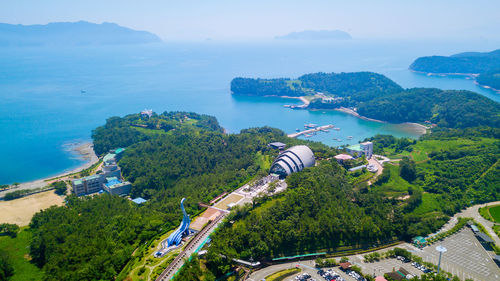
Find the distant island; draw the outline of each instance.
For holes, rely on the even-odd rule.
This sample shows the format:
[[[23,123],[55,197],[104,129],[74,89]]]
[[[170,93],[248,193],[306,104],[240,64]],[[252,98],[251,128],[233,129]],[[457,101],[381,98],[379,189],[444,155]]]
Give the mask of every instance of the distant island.
[[[352,39],[349,33],[339,30],[321,30],[317,31],[311,30],[305,30],[307,31],[296,32],[292,32],[288,34],[281,36],[276,36],[275,39],[290,40],[345,40]]]
[[[410,70],[425,73],[429,75],[465,75],[476,79],[476,83],[484,87],[500,91],[500,48],[491,52],[469,52],[461,53],[450,56],[433,56],[421,57],[415,60],[410,66]]]
[[[286,105],[289,107],[298,109],[321,110],[331,109],[345,112],[361,118],[376,121],[395,123],[418,123],[449,128],[462,128],[478,126],[500,127],[500,104],[476,93],[468,91],[446,90],[431,88],[424,88],[404,89],[392,80],[383,75],[371,72],[355,72],[353,73],[319,73],[307,74],[293,80],[288,78],[269,79],[235,78],[231,81],[231,90],[233,94],[239,95],[262,96],[274,96],[294,98],[299,98],[305,103],[301,105]]]
[[[40,46],[55,45],[59,46],[86,45],[109,45],[132,44],[139,44],[161,42],[161,40],[157,35],[144,31],[137,31],[112,23],[105,22],[101,24],[97,24],[83,21],[77,22],[61,22],[51,23],[44,25],[17,25],[0,23],[0,46]]]

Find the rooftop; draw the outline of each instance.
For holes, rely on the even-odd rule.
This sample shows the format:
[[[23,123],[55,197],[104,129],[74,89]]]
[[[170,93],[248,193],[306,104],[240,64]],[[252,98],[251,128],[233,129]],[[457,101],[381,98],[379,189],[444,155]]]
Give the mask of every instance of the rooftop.
[[[144,203],[148,201],[142,198],[143,197],[139,197],[134,199],[131,201],[139,205]]]
[[[103,162],[111,161],[112,160],[114,161],[116,154],[110,153],[106,154],[103,158]]]
[[[372,142],[369,141],[361,143],[362,145],[366,145],[373,144]]]
[[[101,176],[97,174],[93,175],[92,175],[85,177],[83,177],[82,180],[91,180],[100,178]]]
[[[355,151],[362,151],[360,144],[357,144],[349,146],[348,145],[347,149]]]
[[[480,232],[475,235],[481,240],[488,243],[493,243],[494,241],[489,236],[482,232]]]
[[[354,158],[350,155],[346,154],[340,154],[333,157],[338,160],[350,160]]]

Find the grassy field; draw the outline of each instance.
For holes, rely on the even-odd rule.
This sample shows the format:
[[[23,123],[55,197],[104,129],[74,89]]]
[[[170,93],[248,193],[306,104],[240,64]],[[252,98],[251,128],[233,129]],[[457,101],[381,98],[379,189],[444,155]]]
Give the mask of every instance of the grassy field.
[[[15,272],[13,277],[9,281],[37,281],[42,280],[42,271],[36,266],[30,263],[30,258],[28,254],[28,249],[31,237],[31,233],[27,227],[21,229],[21,231],[16,238],[11,238],[7,236],[0,236],[0,248],[8,253],[9,259],[12,263]]]
[[[291,269],[287,269],[276,272],[270,275],[265,278],[266,281],[278,281],[283,280],[287,277],[291,276],[300,272],[302,270],[299,268],[289,268]]]
[[[425,214],[437,211],[442,211],[440,210],[438,201],[436,199],[437,195],[429,193],[423,193],[422,196],[422,203],[411,213],[419,215],[424,214]]]
[[[383,192],[386,196],[391,197],[396,197],[403,196],[408,194],[408,190],[412,185],[405,180],[399,176],[399,167],[392,164],[386,163],[383,169],[389,169],[391,175],[389,181],[379,186],[375,185],[372,185],[374,191]]]
[[[491,207],[488,210],[490,214],[495,221],[495,222],[500,223],[500,205],[495,206]]]
[[[28,225],[33,215],[39,211],[54,205],[61,206],[65,197],[55,194],[54,190],[52,190],[8,201],[0,201],[0,209],[2,210],[0,213],[0,223],[13,223],[22,226]]]

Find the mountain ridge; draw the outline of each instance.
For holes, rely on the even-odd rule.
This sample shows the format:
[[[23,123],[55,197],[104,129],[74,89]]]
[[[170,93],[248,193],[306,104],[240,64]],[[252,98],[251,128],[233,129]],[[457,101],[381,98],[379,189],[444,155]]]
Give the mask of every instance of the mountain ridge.
[[[46,24],[39,24],[29,25],[0,23],[0,46],[34,46],[57,45],[110,45],[133,44],[158,43],[163,41],[156,35],[146,31],[139,31],[119,25],[115,23],[105,22],[98,24],[85,21],[79,21],[77,22],[53,22]]]

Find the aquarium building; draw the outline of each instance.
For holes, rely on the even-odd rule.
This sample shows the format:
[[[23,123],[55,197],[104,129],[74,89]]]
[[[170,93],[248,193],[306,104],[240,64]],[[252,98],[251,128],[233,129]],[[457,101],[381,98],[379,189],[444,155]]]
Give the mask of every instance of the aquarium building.
[[[274,161],[271,166],[270,173],[276,174],[281,177],[285,177],[293,173],[298,172],[302,170],[307,167],[311,167],[315,165],[315,158],[313,153],[311,149],[304,145],[298,145],[290,148],[282,152]]]

